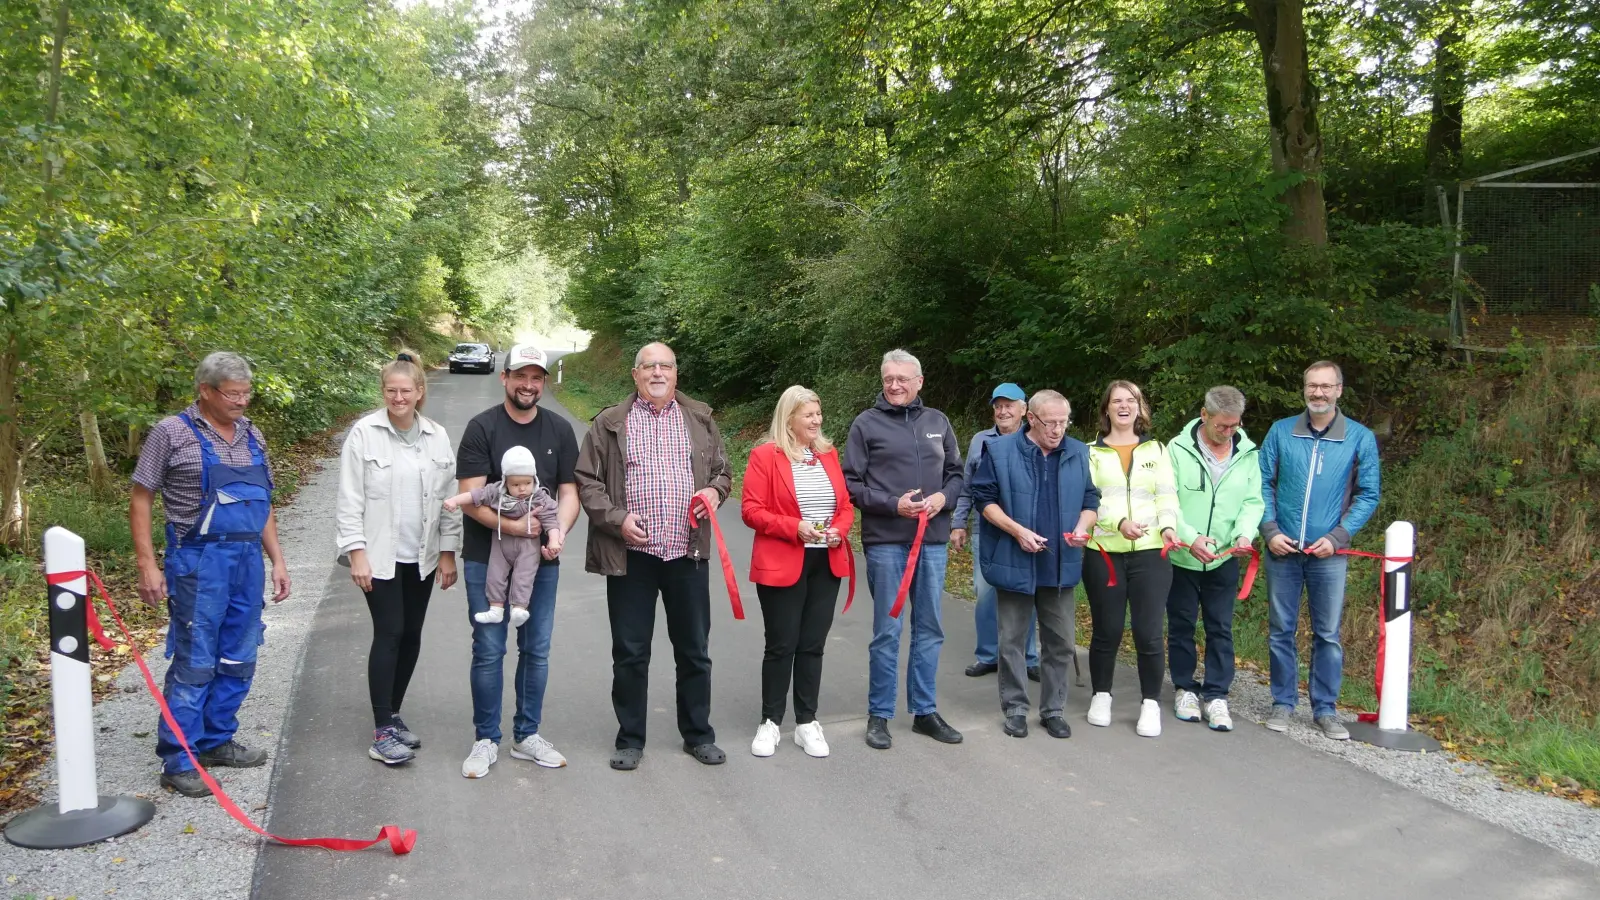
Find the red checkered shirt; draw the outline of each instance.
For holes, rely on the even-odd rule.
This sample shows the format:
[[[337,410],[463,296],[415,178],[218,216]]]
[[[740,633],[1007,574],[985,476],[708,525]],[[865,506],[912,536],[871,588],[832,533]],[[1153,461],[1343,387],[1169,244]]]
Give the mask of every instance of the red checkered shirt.
[[[640,395],[630,408],[625,427],[627,438],[625,488],[626,509],[644,519],[648,540],[641,550],[666,561],[686,556],[689,549],[688,507],[693,494],[692,451],[682,411],[674,399],[659,411]]]

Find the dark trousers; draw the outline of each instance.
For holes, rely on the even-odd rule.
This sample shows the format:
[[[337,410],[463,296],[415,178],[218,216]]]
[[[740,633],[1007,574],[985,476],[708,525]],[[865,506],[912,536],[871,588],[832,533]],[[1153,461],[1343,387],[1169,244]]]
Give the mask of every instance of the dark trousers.
[[[1159,549],[1109,554],[1116,571],[1116,586],[1107,587],[1108,571],[1101,553],[1092,550],[1084,554],[1084,584],[1090,608],[1093,630],[1089,652],[1092,689],[1095,693],[1111,692],[1117,655],[1130,608],[1142,699],[1158,699],[1163,680],[1163,645],[1162,636],[1167,600],[1173,576],[1171,563],[1162,557]]]
[[[805,548],[802,570],[797,583],[786,587],[755,585],[764,619],[765,646],[762,668],[762,719],[782,724],[792,675],[796,725],[815,721],[825,645],[832,623],[841,579],[831,573],[828,548]]]
[[[679,732],[687,744],[697,745],[715,742],[715,735],[709,720],[711,689],[711,662],[708,651],[710,617],[708,564],[686,557],[666,561],[646,553],[628,550],[626,575],[607,577],[607,602],[612,635],[613,678],[612,701],[619,724],[616,748],[644,748],[648,708],[648,677],[658,594],[664,609],[676,665],[677,713]]]
[[[1232,632],[1235,601],[1239,585],[1238,560],[1230,558],[1212,571],[1196,571],[1174,565],[1172,583],[1167,602],[1169,668],[1176,689],[1199,693],[1205,702],[1227,697],[1235,672]],[[1197,611],[1203,616],[1206,637],[1205,680],[1203,687],[1195,681],[1197,654],[1195,639]]]
[[[400,708],[419,656],[423,626],[434,583],[434,572],[422,579],[417,563],[396,563],[395,577],[388,579],[372,578],[372,588],[365,595],[373,623],[373,637],[368,660],[368,682],[375,727],[380,728],[390,725]]]

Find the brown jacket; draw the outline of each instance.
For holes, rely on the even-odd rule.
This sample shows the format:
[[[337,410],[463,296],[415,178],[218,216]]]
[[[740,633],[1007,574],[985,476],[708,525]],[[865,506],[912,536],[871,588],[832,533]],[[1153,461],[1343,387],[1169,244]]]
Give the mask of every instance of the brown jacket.
[[[627,414],[638,395],[635,391],[623,402],[605,409],[596,416],[583,442],[575,472],[581,503],[589,522],[585,567],[588,572],[611,576],[626,574],[626,546],[620,528],[628,513],[625,504],[626,428]],[[721,436],[710,407],[677,391],[675,398],[683,412],[691,448],[692,475],[695,492],[711,486],[724,501],[731,490],[731,473]],[[709,559],[711,552],[709,528],[692,528],[689,555],[692,559]]]

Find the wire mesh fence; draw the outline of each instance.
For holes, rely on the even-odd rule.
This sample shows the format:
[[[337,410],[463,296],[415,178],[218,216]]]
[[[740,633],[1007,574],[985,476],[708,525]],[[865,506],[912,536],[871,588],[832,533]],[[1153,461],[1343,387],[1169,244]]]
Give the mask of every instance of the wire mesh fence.
[[[1457,193],[1457,287],[1451,326],[1458,344],[1488,348],[1503,348],[1518,338],[1570,345],[1600,345],[1600,183],[1489,180],[1540,167],[1536,165],[1463,183]]]

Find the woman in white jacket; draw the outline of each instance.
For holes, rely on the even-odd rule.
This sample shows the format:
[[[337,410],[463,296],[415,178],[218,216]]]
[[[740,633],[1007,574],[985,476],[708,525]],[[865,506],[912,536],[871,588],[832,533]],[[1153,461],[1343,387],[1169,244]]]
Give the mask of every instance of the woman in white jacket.
[[[462,528],[460,513],[445,512],[442,501],[455,493],[455,454],[444,427],[420,414],[426,395],[426,377],[412,353],[402,352],[380,371],[385,408],[365,416],[352,427],[343,446],[337,510],[337,538],[341,561],[348,561],[353,581],[364,592],[375,628],[368,661],[368,679],[375,724],[374,741],[368,755],[391,766],[413,759],[421,741],[404,723],[398,714],[418,658],[426,610],[435,582],[442,591],[455,583]]]

